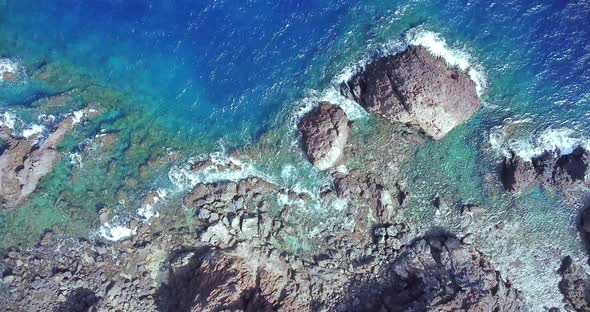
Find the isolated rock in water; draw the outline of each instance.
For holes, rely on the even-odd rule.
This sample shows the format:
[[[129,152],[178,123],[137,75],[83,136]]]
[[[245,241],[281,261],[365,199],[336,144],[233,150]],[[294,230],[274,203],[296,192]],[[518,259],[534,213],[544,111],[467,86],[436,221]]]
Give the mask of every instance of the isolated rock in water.
[[[524,159],[512,152],[510,158],[505,158],[501,167],[500,173],[502,182],[506,190],[518,193],[522,191],[535,182],[541,182],[545,187],[554,188],[565,188],[578,183],[585,183],[586,179],[586,174],[590,160],[590,153],[582,147],[577,147],[572,153],[564,155],[560,155],[559,151],[555,152],[551,152],[547,151],[538,156],[531,159]]]
[[[559,284],[559,288],[564,297],[566,304],[566,311],[590,311],[590,276],[580,267],[574,265],[570,257],[566,257],[563,261],[559,272],[562,278]]]
[[[74,122],[73,117],[68,117],[61,122],[41,143],[37,142],[37,137],[30,139],[23,139],[13,136],[12,131],[8,128],[0,128],[0,141],[4,141],[4,147],[0,149],[0,206],[4,209],[14,209],[21,205],[36,188],[41,178],[50,173],[57,162],[61,159],[61,154],[54,148],[58,143],[62,141],[65,135],[73,126]]]
[[[450,68],[442,58],[431,55],[426,48],[418,46],[411,46],[406,50],[398,54],[382,58],[368,65],[366,69],[352,78],[349,82],[342,85],[341,92],[346,96],[354,100],[371,112],[377,113],[394,122],[406,123],[418,127],[428,135],[435,139],[440,139],[456,126],[461,124],[472,116],[477,110],[479,106],[479,100],[474,81],[470,79],[468,74],[454,68]]]
[[[349,134],[348,119],[345,112],[339,107],[324,101],[319,107],[311,112],[303,118],[299,124],[299,128],[302,134],[304,147],[308,158],[318,169],[325,170],[333,167],[339,164],[343,158],[343,153]]]
[[[369,297],[365,300],[368,310],[375,311],[509,311],[525,311],[522,295],[508,283],[504,281],[484,256],[472,246],[462,244],[457,238],[443,236],[420,239],[415,242],[387,268],[382,277],[385,281],[378,287],[372,287]]]
[[[17,65],[12,61],[10,59],[0,58],[0,82],[13,80],[16,76],[17,70]]]

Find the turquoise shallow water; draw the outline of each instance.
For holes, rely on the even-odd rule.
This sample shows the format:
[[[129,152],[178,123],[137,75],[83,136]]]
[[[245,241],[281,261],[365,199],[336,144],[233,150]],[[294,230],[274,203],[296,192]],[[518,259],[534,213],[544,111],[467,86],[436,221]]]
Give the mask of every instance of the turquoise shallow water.
[[[429,218],[431,196],[438,192],[476,203],[485,203],[526,225],[528,233],[553,233],[555,240],[573,232],[569,228],[560,233],[557,228],[571,226],[576,211],[538,190],[515,201],[484,187],[487,173],[494,172],[498,157],[509,147],[529,156],[545,148],[567,149],[576,144],[590,145],[590,3],[586,1],[373,1],[350,0],[328,1],[142,1],[136,0],[58,1],[0,0],[0,57],[15,60],[27,77],[18,83],[0,84],[0,114],[7,110],[32,123],[40,113],[64,114],[83,105],[82,100],[72,100],[63,106],[34,105],[36,99],[90,84],[105,87],[85,97],[100,99],[110,113],[74,133],[63,145],[69,154],[80,151],[79,143],[105,129],[120,135],[109,159],[98,158],[75,170],[64,160],[28,206],[14,214],[0,214],[0,232],[8,238],[6,245],[20,242],[50,228],[83,235],[97,226],[97,207],[118,205],[118,196],[128,195],[130,201],[140,201],[146,190],[170,186],[167,167],[147,175],[141,170],[152,154],[166,155],[168,146],[182,151],[184,156],[192,156],[269,139],[269,154],[282,150],[272,162],[257,164],[259,170],[289,186],[313,187],[325,180],[322,175],[312,170],[300,157],[295,136],[287,123],[303,105],[314,104],[334,86],[336,77],[381,54],[398,50],[410,34],[421,34],[426,43],[436,47],[444,40],[456,58],[477,69],[483,76],[482,110],[468,123],[440,142],[430,142],[417,154],[408,173],[416,218]],[[36,81],[31,75],[48,63],[64,73],[49,85]],[[140,183],[133,191],[128,183],[130,176]],[[71,172],[83,178],[72,183]],[[133,211],[137,206],[131,205],[120,210]],[[271,129],[273,138],[263,137]],[[330,215],[325,210],[316,215]],[[545,216],[554,222],[543,222]]]

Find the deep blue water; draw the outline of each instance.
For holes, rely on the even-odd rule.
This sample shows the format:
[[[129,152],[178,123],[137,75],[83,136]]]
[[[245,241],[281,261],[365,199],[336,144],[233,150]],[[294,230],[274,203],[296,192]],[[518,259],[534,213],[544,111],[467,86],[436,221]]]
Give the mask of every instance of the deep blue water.
[[[538,114],[552,122],[579,117],[589,100],[588,82],[590,76],[590,4],[586,1],[364,1],[352,0],[330,1],[121,1],[109,0],[85,1],[63,0],[44,2],[25,0],[8,0],[1,4],[0,27],[12,44],[2,54],[29,60],[41,58],[69,62],[80,66],[109,83],[134,92],[140,92],[148,98],[146,107],[169,119],[168,124],[183,131],[193,130],[196,137],[200,131],[217,132],[221,135],[244,133],[249,137],[270,126],[276,113],[297,99],[308,88],[321,89],[335,73],[367,52],[366,46],[399,37],[416,25],[438,33],[452,45],[466,49],[483,65],[488,76],[489,96],[494,104],[521,113]]]

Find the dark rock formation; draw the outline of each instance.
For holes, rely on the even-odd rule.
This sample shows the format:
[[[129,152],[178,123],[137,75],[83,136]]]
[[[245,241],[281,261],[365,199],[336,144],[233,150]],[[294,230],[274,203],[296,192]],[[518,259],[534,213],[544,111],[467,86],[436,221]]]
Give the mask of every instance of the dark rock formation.
[[[566,304],[566,311],[575,311],[579,312],[584,311],[590,311],[590,276],[580,267],[574,265],[570,257],[566,257],[563,261],[559,272],[562,278],[559,284],[559,288],[564,297]]]
[[[348,119],[345,112],[339,107],[324,101],[319,107],[303,117],[298,126],[302,134],[304,148],[308,158],[312,164],[322,171],[333,167],[339,164],[343,159],[343,153],[348,139],[349,133]]]
[[[577,147],[571,154],[561,155],[557,152],[545,152],[539,156],[535,157],[530,160],[524,159],[512,152],[510,158],[505,158],[501,166],[500,173],[501,179],[505,189],[513,192],[518,193],[524,190],[532,184],[538,182],[542,183],[545,187],[562,189],[578,183],[585,183],[586,172],[590,161],[590,153],[581,147]]]
[[[293,231],[286,216],[280,211],[273,213],[271,203],[276,195],[287,196],[295,201],[306,200],[307,196],[289,191],[257,178],[248,178],[235,182],[223,182],[197,185],[185,199],[185,203],[196,210],[197,230],[173,228],[150,230],[154,225],[138,225],[137,235],[131,239],[108,246],[60,239],[48,234],[32,249],[11,251],[0,263],[0,306],[6,311],[219,311],[226,310],[257,311],[378,311],[381,307],[394,311],[460,310],[471,311],[519,311],[522,303],[518,293],[507,284],[476,249],[450,236],[440,236],[413,241],[407,223],[385,224],[374,228],[373,233],[331,232],[325,235],[325,243],[313,255],[304,258],[285,252],[281,247],[281,234]]]
[[[501,179],[505,189],[509,191],[517,192],[518,193],[525,189],[533,183],[537,177],[537,172],[531,161],[525,160],[513,153],[512,154],[511,158],[505,158],[501,166]]]
[[[409,124],[417,127],[435,139],[439,139],[446,135],[453,128],[469,119],[478,110],[479,102],[475,83],[470,79],[469,75],[454,68],[450,68],[443,59],[432,55],[424,47],[416,46],[411,46],[406,50],[399,54],[382,58],[368,65],[364,71],[358,74],[341,87],[341,92],[346,96],[354,100],[371,112],[377,113],[392,121]]]
[[[417,240],[389,265],[371,287],[360,286],[357,290],[352,289],[352,293],[360,293],[361,301],[353,310],[358,311],[503,311],[510,312],[525,311],[524,302],[519,292],[501,278],[499,274],[481,253],[472,247],[461,243],[458,239],[447,236],[439,236]]]

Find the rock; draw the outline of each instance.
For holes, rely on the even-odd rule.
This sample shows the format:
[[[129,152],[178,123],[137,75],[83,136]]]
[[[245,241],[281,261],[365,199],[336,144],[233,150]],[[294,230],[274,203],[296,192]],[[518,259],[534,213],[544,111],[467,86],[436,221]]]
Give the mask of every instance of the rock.
[[[563,259],[559,272],[561,276],[561,280],[559,283],[559,288],[564,297],[566,304],[566,311],[590,311],[590,276],[580,267],[575,265],[570,257],[567,257]]]
[[[104,224],[102,225],[109,223],[110,217],[110,212],[108,208],[103,208],[99,210],[99,220],[100,224]]]
[[[4,58],[0,58],[0,82],[5,81],[10,81],[15,79],[16,77],[17,72],[18,68],[17,64],[13,61],[9,59]]]
[[[34,192],[41,178],[50,173],[57,162],[61,159],[61,155],[54,147],[62,141],[66,133],[72,129],[73,125],[73,117],[68,117],[58,124],[48,136],[45,140],[39,143],[37,141],[38,137],[30,139],[20,138],[13,136],[12,131],[8,128],[0,128],[0,140],[5,142],[6,147],[0,155],[0,204],[3,209],[15,209],[24,203],[29,195]]]
[[[516,193],[519,193],[525,190],[534,183],[542,183],[545,187],[563,189],[579,183],[585,183],[587,170],[590,159],[590,153],[582,147],[578,147],[570,154],[560,155],[559,151],[553,152],[546,151],[540,155],[528,160],[521,157],[512,152],[510,157],[506,157],[501,166],[500,177],[505,190]]]
[[[319,107],[308,114],[301,120],[298,126],[302,134],[303,144],[305,151],[310,162],[316,167],[321,170],[325,170],[333,167],[339,164],[343,161],[345,147],[348,139],[349,133],[348,119],[345,112],[339,107],[327,102],[322,102]]]
[[[381,58],[367,66],[366,69],[341,86],[341,92],[346,96],[354,100],[371,112],[377,113],[391,121],[416,126],[429,136],[435,139],[439,139],[445,136],[450,130],[466,121],[476,112],[479,106],[479,100],[474,82],[470,78],[468,74],[454,68],[450,68],[443,59],[430,54],[426,48],[419,46],[410,46],[407,50],[395,55]]]
[[[507,312],[520,311],[525,311],[524,301],[519,292],[511,287],[509,283],[505,282],[484,256],[473,247],[464,245],[458,240],[452,237],[441,236],[419,239],[409,246],[407,250],[393,261],[385,270],[382,277],[378,277],[378,282],[372,286],[370,290],[359,290],[361,294],[361,301],[365,305],[365,309],[353,308],[350,310],[391,311],[503,311]],[[362,284],[358,287],[367,287]]]

